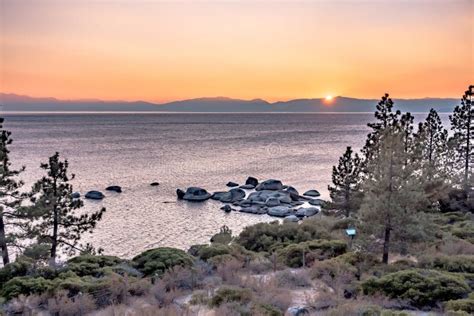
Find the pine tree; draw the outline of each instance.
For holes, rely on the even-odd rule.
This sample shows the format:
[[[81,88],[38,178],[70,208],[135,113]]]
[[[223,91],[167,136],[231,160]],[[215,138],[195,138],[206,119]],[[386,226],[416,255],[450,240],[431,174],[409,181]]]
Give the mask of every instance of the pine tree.
[[[364,161],[368,162],[376,157],[377,153],[377,144],[381,134],[388,128],[399,125],[401,113],[399,110],[395,111],[393,110],[394,104],[392,100],[387,92],[381,99],[377,105],[374,115],[377,121],[372,123],[367,124],[372,130],[372,132],[368,134],[367,138],[366,143],[362,151],[365,157]]]
[[[83,206],[83,202],[79,199],[72,198],[73,188],[70,182],[74,177],[74,175],[68,176],[68,160],[61,161],[59,157],[59,153],[57,153],[49,158],[49,163],[41,164],[41,168],[47,171],[47,175],[37,182],[33,187],[33,194],[35,194],[34,204],[33,208],[40,214],[40,220],[36,223],[34,228],[38,231],[38,243],[45,243],[50,245],[50,265],[55,264],[59,248],[64,248],[68,253],[73,253],[77,250],[81,250],[79,243],[82,234],[86,232],[91,232],[103,215],[105,208],[90,214],[78,213],[77,211]]]
[[[343,211],[347,217],[348,217],[359,208],[361,201],[362,194],[360,188],[360,178],[362,165],[360,157],[356,152],[353,156],[353,151],[351,147],[347,147],[345,153],[340,157],[338,166],[333,166],[332,177],[333,186],[329,185],[328,188],[332,202],[330,207]]]
[[[450,117],[451,125],[451,129],[454,131],[453,140],[456,145],[457,153],[457,160],[462,170],[462,181],[461,185],[464,190],[468,191],[468,190],[472,184],[471,181],[473,176],[472,174],[474,151],[474,108],[472,105],[472,98],[474,87],[472,84],[462,97],[460,106],[456,106],[453,113]]]
[[[405,151],[405,133],[400,126],[392,126],[379,133],[377,143],[377,156],[367,164],[367,171],[370,176],[364,181],[364,200],[361,208],[363,228],[368,234],[372,234],[383,239],[383,252],[382,261],[388,264],[389,253],[394,240],[405,242],[409,239],[407,228],[416,214],[418,202],[423,199],[423,193],[415,175],[417,171],[413,166],[410,155]]]
[[[447,190],[446,186],[450,175],[450,169],[451,163],[449,154],[448,131],[443,127],[442,122],[437,112],[433,109],[431,109],[425,121],[419,123],[418,130],[415,136],[415,149],[418,156],[421,171],[420,176],[422,180],[425,191],[430,204],[436,203],[441,198],[443,198],[444,194]]]
[[[27,196],[19,191],[24,183],[16,178],[25,170],[25,166],[16,170],[11,168],[10,153],[9,147],[12,143],[11,132],[3,128],[4,119],[0,117],[0,248],[2,255],[4,266],[10,262],[9,253],[9,246],[19,247],[19,241],[29,232],[30,227],[27,214],[20,208],[21,204]]]

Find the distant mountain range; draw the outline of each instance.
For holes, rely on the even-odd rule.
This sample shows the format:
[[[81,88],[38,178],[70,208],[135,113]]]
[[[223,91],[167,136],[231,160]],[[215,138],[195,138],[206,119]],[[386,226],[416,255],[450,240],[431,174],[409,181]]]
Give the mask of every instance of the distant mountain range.
[[[35,98],[21,95],[0,93],[0,104],[4,111],[46,111],[50,112],[95,111],[117,111],[121,112],[125,111],[140,112],[146,111],[161,112],[373,112],[379,100],[375,99],[361,99],[345,97],[334,97],[330,103],[323,98],[307,99],[296,99],[271,103],[261,99],[247,100],[233,99],[224,97],[204,98],[191,99],[160,104],[142,101],[107,101],[86,99],[76,100],[61,100],[53,98]],[[432,107],[439,112],[452,112],[454,106],[460,103],[459,99],[447,98],[423,98],[421,99],[394,99],[396,108],[403,111],[418,112],[428,112]]]

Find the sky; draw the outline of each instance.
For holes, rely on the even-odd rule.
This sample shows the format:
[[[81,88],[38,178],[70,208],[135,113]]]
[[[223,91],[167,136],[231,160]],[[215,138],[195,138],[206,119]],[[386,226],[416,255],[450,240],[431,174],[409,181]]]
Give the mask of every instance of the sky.
[[[339,95],[361,98],[378,98],[387,91],[395,98],[460,97],[469,85],[474,83],[474,0],[393,0],[235,1],[67,0],[0,0],[0,92],[67,99],[142,100],[157,102],[203,97],[223,96],[246,99],[260,98],[271,101]]]

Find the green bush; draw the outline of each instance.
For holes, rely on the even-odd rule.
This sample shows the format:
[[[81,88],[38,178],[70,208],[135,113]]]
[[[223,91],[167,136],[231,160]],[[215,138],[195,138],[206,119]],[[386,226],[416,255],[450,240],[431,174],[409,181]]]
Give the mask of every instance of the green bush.
[[[210,302],[211,306],[216,307],[226,303],[235,302],[245,304],[250,302],[252,298],[252,292],[248,289],[244,288],[227,286],[223,286],[216,291]]]
[[[276,250],[278,258],[288,266],[294,268],[303,266],[303,253],[305,254],[306,264],[310,264],[313,260],[322,260],[338,256],[346,252],[347,247],[345,242],[338,240],[314,240],[295,244],[291,244],[281,249]]]
[[[255,225],[245,227],[236,240],[237,243],[247,249],[252,251],[259,252],[263,251],[268,252],[272,249],[278,248],[281,245],[285,246],[285,245],[317,239],[330,239],[330,233],[329,229],[330,225],[323,220],[306,219],[301,224],[290,222],[286,222],[280,223],[276,221],[269,223],[259,223]]]
[[[220,244],[216,243],[218,244],[208,245],[201,247],[198,251],[197,256],[202,260],[206,261],[216,256],[230,254],[231,252],[231,247],[226,245]]]
[[[27,296],[33,294],[41,294],[53,288],[53,282],[42,277],[33,277],[21,276],[19,277],[15,277],[6,282],[3,287],[0,293],[0,296],[4,297],[8,300],[23,294]]]
[[[16,261],[8,264],[0,269],[0,288],[8,281],[14,278],[14,277],[25,276],[33,270],[34,264],[34,260],[24,257],[18,257]]]
[[[451,256],[439,255],[440,256],[428,257],[422,257],[419,262],[419,267],[429,269],[436,269],[443,270],[451,272],[474,273],[474,256],[468,255],[455,255]]]
[[[416,307],[429,306],[433,306],[439,302],[463,298],[470,292],[470,288],[463,278],[449,273],[432,270],[410,269],[387,274],[379,278],[370,278],[362,283],[362,289],[365,295],[372,295],[378,293],[382,293],[391,298],[403,299],[408,301]]]
[[[133,258],[133,262],[136,268],[141,272],[148,276],[152,275],[156,275],[160,276],[166,271],[171,268],[175,266],[191,266],[194,260],[192,256],[181,250],[174,248],[163,247],[159,248],[148,250]]]
[[[354,227],[356,220],[353,218],[348,217],[350,218],[345,218],[337,220],[332,226],[331,229],[334,230],[339,230],[346,229],[350,227]]]
[[[468,299],[451,300],[447,302],[445,306],[446,310],[457,311],[463,311],[473,315],[474,311],[474,299],[470,298],[466,298]]]
[[[67,262],[67,269],[73,272],[79,276],[84,276],[88,275],[98,277],[102,276],[104,273],[104,267],[113,267],[126,261],[114,256],[96,256],[88,254],[87,255],[83,255],[72,258]]]

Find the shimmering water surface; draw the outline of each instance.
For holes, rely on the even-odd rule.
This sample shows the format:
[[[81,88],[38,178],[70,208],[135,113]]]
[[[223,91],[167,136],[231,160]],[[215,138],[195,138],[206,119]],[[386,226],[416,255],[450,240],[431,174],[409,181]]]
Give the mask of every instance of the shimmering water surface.
[[[365,124],[372,118],[372,114],[195,114],[152,113],[103,114],[92,113],[88,114],[6,114],[6,127],[13,132],[12,160],[15,165],[26,165],[27,171],[22,175],[28,187],[44,173],[38,166],[57,150],[70,161],[70,171],[76,174],[73,184],[76,190],[83,194],[90,190],[102,190],[107,197],[102,201],[85,201],[86,209],[97,209],[103,205],[108,210],[93,234],[84,239],[104,249],[106,254],[130,257],[146,249],[164,245],[186,249],[193,244],[205,242],[225,224],[236,234],[246,225],[275,219],[270,217],[234,212],[228,215],[219,209],[223,204],[213,201],[195,204],[176,200],[175,189],[198,185],[210,191],[224,190],[228,181],[243,183],[249,175],[259,179],[276,178],[294,186],[301,192],[315,187],[327,198],[327,186],[331,178],[331,168],[348,145],[361,148],[368,130]],[[104,188],[110,185],[120,185],[124,189],[122,194],[105,192]],[[158,180],[160,186],[151,188],[150,183]]]

